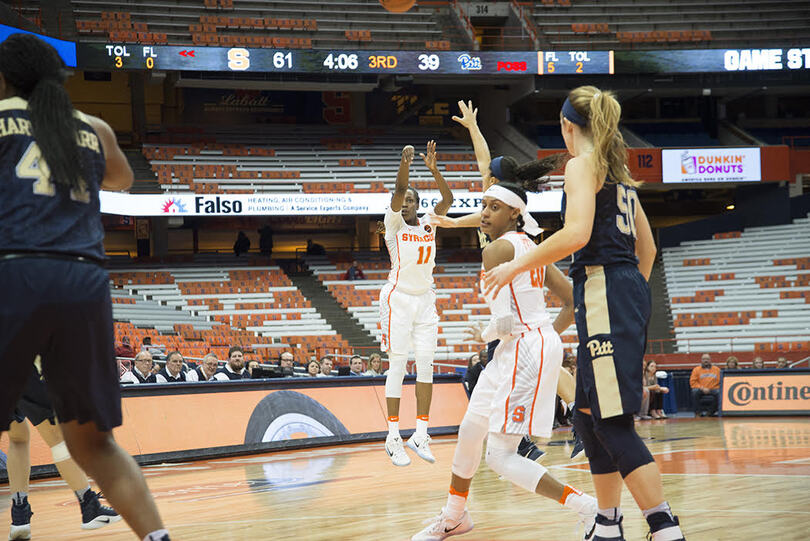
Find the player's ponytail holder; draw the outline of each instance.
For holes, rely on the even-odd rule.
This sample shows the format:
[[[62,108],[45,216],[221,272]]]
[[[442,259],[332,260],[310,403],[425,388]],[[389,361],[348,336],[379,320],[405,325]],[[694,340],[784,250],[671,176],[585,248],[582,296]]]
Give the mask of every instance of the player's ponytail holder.
[[[561,111],[564,118],[577,125],[584,128],[587,124],[587,120],[580,115],[575,109],[568,98],[566,98]]]

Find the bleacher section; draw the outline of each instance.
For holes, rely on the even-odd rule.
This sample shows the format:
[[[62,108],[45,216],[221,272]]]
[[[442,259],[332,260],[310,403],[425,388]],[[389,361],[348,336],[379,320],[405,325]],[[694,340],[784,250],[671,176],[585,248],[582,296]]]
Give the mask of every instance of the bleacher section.
[[[716,234],[712,240],[685,242],[674,248],[665,248],[662,254],[671,306],[678,352],[752,351],[810,351],[810,218],[801,218],[789,225],[749,228],[743,231]]]
[[[416,6],[406,13],[391,13],[382,8],[377,0],[347,0],[331,2],[280,0],[268,1],[246,0],[155,0],[148,2],[129,0],[71,0],[78,33],[83,41],[161,43],[188,45],[336,49],[452,49],[452,43],[444,36],[434,13],[438,6]]]
[[[652,145],[658,147],[683,147],[712,146],[723,146],[719,140],[710,136],[700,122],[638,122],[626,121],[622,125]]]
[[[553,48],[576,50],[742,47],[760,47],[770,43],[778,47],[801,46],[810,39],[810,3],[806,0],[787,0],[776,2],[761,0],[619,0],[607,2],[596,0],[540,0],[535,2],[534,19],[543,39],[547,40]]]
[[[479,250],[438,255],[434,275],[437,297],[437,309],[439,313],[439,339],[436,360],[443,363],[464,364],[471,353],[479,351],[482,347],[466,341],[465,330],[477,321],[485,325],[489,322],[490,312],[479,292],[478,278],[481,266]],[[379,313],[379,291],[386,282],[390,266],[387,252],[383,251],[375,256],[367,254],[355,254],[351,256],[326,258],[308,258],[307,264],[344,308],[380,342]],[[343,280],[344,273],[351,263],[352,257],[356,257],[365,275],[366,280],[350,281]],[[577,341],[576,331],[573,325],[561,335],[567,348],[572,347]],[[561,305],[559,300],[546,292],[546,299],[552,318],[558,313]]]
[[[191,264],[180,267],[163,267],[153,270],[143,268],[114,270],[110,273],[113,290],[114,314],[117,342],[124,335],[129,335],[134,344],[139,345],[144,336],[151,336],[153,344],[163,344],[169,349],[178,349],[188,358],[199,358],[213,351],[221,360],[226,358],[228,347],[238,345],[251,349],[258,359],[273,360],[283,351],[291,351],[299,363],[305,363],[311,355],[323,355],[333,349],[348,350],[349,346],[318,313],[293,285],[280,268],[269,266],[200,266]]]
[[[768,144],[775,145],[781,145],[786,144],[790,146],[800,146],[805,147],[810,146],[810,126],[802,127],[794,127],[784,126],[771,128],[761,127],[751,127],[745,128],[746,132],[760,140]]]
[[[451,139],[437,131],[402,128],[394,131],[372,128],[360,135],[343,135],[331,128],[304,125],[223,130],[214,134],[199,132],[193,138],[196,143],[144,145],[143,150],[165,193],[197,192],[204,193],[304,192],[309,193],[360,192],[382,192],[393,190],[402,147],[407,144],[415,145],[418,155],[431,138],[437,140],[437,154],[442,173],[453,190],[471,189],[471,181],[479,179],[472,149],[467,145]],[[435,181],[417,154],[411,169],[411,184],[418,189],[435,189]]]

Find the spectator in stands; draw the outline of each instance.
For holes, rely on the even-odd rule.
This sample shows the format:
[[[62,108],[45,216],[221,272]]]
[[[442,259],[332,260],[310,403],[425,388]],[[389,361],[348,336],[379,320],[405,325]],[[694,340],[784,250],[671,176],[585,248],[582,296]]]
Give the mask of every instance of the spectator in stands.
[[[131,383],[135,384],[146,383],[156,383],[156,377],[152,373],[153,362],[152,355],[147,351],[140,351],[135,355],[134,368],[123,375],[119,380],[123,383]]]
[[[726,361],[726,370],[735,370],[739,369],[739,363],[738,359],[734,356],[729,356]]]
[[[643,396],[641,409],[639,413],[641,418],[664,419],[667,417],[663,410],[663,395],[668,393],[669,389],[664,386],[659,386],[657,378],[657,364],[652,359],[646,363],[643,375]]]
[[[325,377],[332,376],[333,361],[329,356],[325,356],[320,359],[321,372],[319,377]]]
[[[165,346],[156,344],[152,344],[151,336],[145,336],[142,341],[141,351],[148,351],[151,355],[153,359],[158,358],[163,358],[164,350]]]
[[[565,353],[562,365],[568,372],[574,376],[576,376],[576,358],[577,360],[576,354],[570,352]]]
[[[261,254],[265,256],[270,257],[271,256],[274,243],[273,242],[273,230],[268,223],[258,230],[259,236],[259,245]]]
[[[235,242],[233,246],[233,250],[236,256],[240,256],[240,255],[249,251],[251,242],[247,235],[242,231],[240,231]]]
[[[309,255],[325,255],[325,248],[321,245],[313,242],[312,239],[308,239],[307,242],[306,253]]]
[[[115,352],[116,357],[120,357],[128,359],[132,359],[136,354],[131,346],[129,336],[124,336],[121,341],[120,345],[116,347]]]
[[[247,362],[247,371],[249,375],[250,379],[251,378],[253,377],[254,369],[258,368],[260,363],[258,361],[252,360]]]
[[[363,360],[359,355],[353,355],[350,360],[350,376],[362,376],[364,371]]]
[[[306,377],[316,377],[320,376],[321,368],[319,362],[316,360],[310,360],[307,365]]]
[[[469,398],[471,395],[481,373],[486,366],[488,359],[488,353],[487,349],[482,349],[477,355],[478,359],[478,363],[470,364],[473,360],[474,356],[471,356],[468,360],[468,368],[463,377],[463,384]]]
[[[777,360],[777,364],[776,368],[779,369],[785,369],[789,368],[787,359],[783,356],[779,356]]]
[[[245,366],[244,350],[239,346],[232,346],[228,352],[228,360],[227,364],[216,372],[213,379],[219,381],[249,379],[250,376]]]
[[[193,382],[203,382],[212,380],[218,368],[218,360],[215,354],[209,352],[203,359],[201,365],[194,369],[186,373],[186,381]]]
[[[173,351],[168,353],[164,367],[156,374],[156,383],[179,382],[186,382],[186,377],[183,371],[183,355],[178,351]]]
[[[719,398],[720,377],[721,373],[719,367],[712,365],[711,356],[707,353],[703,353],[701,360],[701,365],[694,368],[690,377],[690,386],[692,390],[692,397],[695,415],[703,417],[708,414],[712,416],[716,415]],[[703,403],[704,397],[709,397],[711,401],[707,403]]]
[[[368,362],[369,368],[362,375],[369,376],[379,376],[383,375],[382,367],[381,354],[376,352],[370,354]]]
[[[365,278],[364,274],[357,261],[353,261],[352,265],[348,268],[346,272],[344,273],[343,280],[364,280]]]
[[[279,365],[281,373],[286,377],[294,377],[294,355],[290,352],[282,352],[279,357]]]
[[[753,359],[752,368],[753,369],[764,369],[765,367],[763,359],[759,356],[757,356]]]

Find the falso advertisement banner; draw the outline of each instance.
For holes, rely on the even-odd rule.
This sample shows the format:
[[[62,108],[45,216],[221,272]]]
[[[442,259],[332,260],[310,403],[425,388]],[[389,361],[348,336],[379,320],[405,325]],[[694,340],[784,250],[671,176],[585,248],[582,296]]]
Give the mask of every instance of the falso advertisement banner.
[[[662,150],[662,174],[664,183],[712,183],[758,181],[762,180],[761,161],[761,151],[757,146],[748,148],[708,148],[666,149]]]
[[[721,396],[722,415],[810,415],[810,370],[804,369],[784,370],[732,371],[723,373]]]
[[[132,194],[101,191],[100,196],[101,213],[134,216],[259,216],[282,215],[383,215],[391,200],[391,193],[356,193],[330,194],[286,193],[214,195],[208,194]],[[562,190],[529,194],[529,211],[534,212],[559,212],[561,207]],[[478,192],[456,192],[449,214],[467,214],[477,211],[481,206],[482,194]],[[420,197],[421,212],[432,210],[441,199],[439,192],[421,192]]]

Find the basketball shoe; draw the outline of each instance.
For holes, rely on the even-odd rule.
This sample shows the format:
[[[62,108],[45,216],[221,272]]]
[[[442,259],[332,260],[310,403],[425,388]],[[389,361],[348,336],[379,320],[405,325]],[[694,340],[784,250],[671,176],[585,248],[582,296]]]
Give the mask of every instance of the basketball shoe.
[[[622,524],[623,516],[621,516],[616,520],[612,520],[598,513],[595,518],[595,524],[590,536],[586,535],[584,539],[587,541],[625,541]]]
[[[468,511],[465,509],[461,517],[455,520],[446,515],[443,508],[442,512],[437,516],[427,521],[428,526],[412,537],[410,541],[440,541],[450,536],[459,535],[466,533],[473,529],[474,524]]]
[[[120,521],[122,517],[113,509],[100,503],[98,494],[91,490],[87,490],[80,501],[82,516],[82,529],[88,530],[101,528],[109,524]]]
[[[13,501],[11,509],[12,520],[8,540],[26,540],[31,539],[31,533],[30,520],[33,513],[26,497],[22,499],[22,503],[18,505],[16,501]]]
[[[431,439],[429,435],[421,436],[421,437],[414,433],[407,442],[407,446],[417,454],[422,459],[430,463],[435,463],[435,458],[430,449],[430,443]]]
[[[529,459],[529,460],[536,461],[545,455],[545,452],[539,449],[536,445],[528,436],[524,436],[519,445],[517,452],[519,455]]]
[[[673,516],[666,512],[658,512],[647,517],[647,521],[650,527],[650,531],[647,536],[647,539],[653,541],[685,541],[684,536],[679,526],[679,522],[678,517]]]
[[[392,436],[389,434],[386,439],[385,445],[385,449],[393,464],[397,466],[408,466],[412,461],[405,451],[401,437],[397,436]]]

